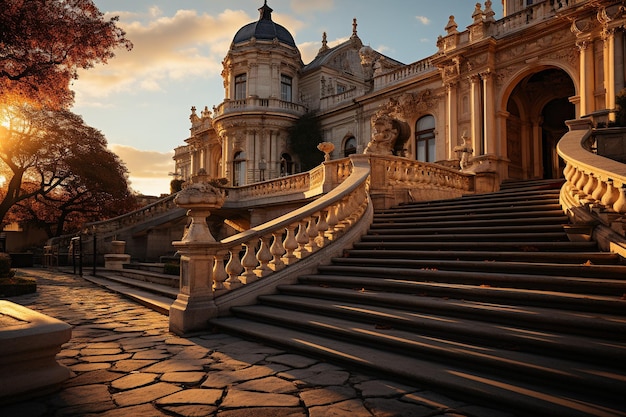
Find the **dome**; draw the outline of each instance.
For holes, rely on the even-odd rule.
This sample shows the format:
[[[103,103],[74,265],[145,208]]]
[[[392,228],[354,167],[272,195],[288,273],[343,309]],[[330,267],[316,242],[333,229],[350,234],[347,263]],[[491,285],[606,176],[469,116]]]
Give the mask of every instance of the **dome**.
[[[296,46],[293,37],[287,29],[280,25],[272,21],[271,14],[273,10],[265,3],[260,9],[259,7],[260,16],[258,21],[243,26],[235,35],[233,42],[234,45],[246,42],[254,38],[258,40],[267,40],[271,41],[276,39],[280,42],[295,48]]]

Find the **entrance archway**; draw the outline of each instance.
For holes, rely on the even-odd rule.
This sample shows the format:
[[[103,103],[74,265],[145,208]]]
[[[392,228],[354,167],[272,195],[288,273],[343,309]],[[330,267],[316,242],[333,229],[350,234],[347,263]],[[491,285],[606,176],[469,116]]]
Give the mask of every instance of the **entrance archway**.
[[[507,156],[509,160],[508,177],[514,179],[547,178],[557,178],[562,176],[562,165],[556,152],[557,141],[568,131],[564,121],[575,118],[575,107],[569,100],[575,93],[575,86],[569,75],[563,70],[556,68],[547,68],[529,75],[522,79],[512,91],[507,103],[507,111],[509,115],[507,120],[506,139]]]

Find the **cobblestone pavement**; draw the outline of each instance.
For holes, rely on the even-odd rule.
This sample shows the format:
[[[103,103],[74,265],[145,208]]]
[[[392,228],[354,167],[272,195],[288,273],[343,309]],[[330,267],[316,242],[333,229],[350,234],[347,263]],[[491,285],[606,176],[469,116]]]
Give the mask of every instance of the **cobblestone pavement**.
[[[227,335],[207,333],[183,338],[168,332],[168,318],[125,298],[102,289],[76,276],[34,269],[21,272],[38,278],[38,293],[14,297],[9,300],[64,321],[73,326],[72,337],[56,358],[71,369],[74,374],[57,392],[23,402],[0,406],[0,416],[33,417],[52,416],[151,417],[156,416],[283,417],[404,417],[459,416],[504,417],[508,414],[453,400],[434,392],[352,372],[325,362]]]

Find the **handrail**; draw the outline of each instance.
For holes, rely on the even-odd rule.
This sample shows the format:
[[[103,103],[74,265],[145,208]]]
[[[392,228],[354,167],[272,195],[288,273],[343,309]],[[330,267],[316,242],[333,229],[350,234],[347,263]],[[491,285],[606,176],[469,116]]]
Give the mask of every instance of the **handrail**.
[[[181,263],[187,253],[197,253],[199,249],[204,255],[214,259],[210,268],[211,289],[215,297],[221,296],[229,291],[251,283],[294,264],[325,247],[345,233],[362,217],[370,203],[367,191],[370,169],[369,160],[366,155],[350,155],[351,171],[349,176],[338,186],[326,194],[305,206],[273,220],[217,242],[200,242],[178,241],[172,243],[181,252]],[[241,257],[241,252],[245,247],[245,253]]]
[[[570,129],[557,144],[557,152],[564,160],[566,164],[564,171],[566,182],[561,195],[562,203],[567,208],[577,205],[598,208],[621,215],[626,213],[626,164],[615,161],[596,154],[590,151],[591,147],[590,142],[595,141],[595,136],[601,134],[610,129],[593,129],[593,118],[583,118],[566,122]]]

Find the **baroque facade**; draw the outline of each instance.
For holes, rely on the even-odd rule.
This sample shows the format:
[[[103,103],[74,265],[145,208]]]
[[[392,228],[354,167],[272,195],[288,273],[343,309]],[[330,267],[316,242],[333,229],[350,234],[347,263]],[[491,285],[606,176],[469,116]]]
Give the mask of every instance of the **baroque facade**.
[[[495,170],[501,179],[553,178],[562,176],[563,165],[556,153],[556,143],[567,130],[565,120],[606,112],[607,122],[612,118],[616,94],[623,89],[626,76],[624,62],[624,28],[626,12],[620,0],[503,0],[504,18],[495,20],[491,0],[477,4],[472,12],[473,24],[460,31],[452,15],[437,42],[438,52],[409,64],[403,64],[364,45],[359,38],[355,18],[350,38],[339,46],[328,47],[324,33],[318,54],[311,63],[304,64],[293,38],[287,29],[272,20],[272,10],[266,3],[259,9],[260,19],[239,29],[223,62],[224,101],[210,109],[199,111],[192,107],[190,135],[175,151],[176,171],[184,181],[201,172],[213,177],[226,177],[230,186],[240,186],[298,172],[300,160],[289,150],[288,128],[309,111],[320,119],[323,135],[318,141],[333,143],[332,160],[354,153],[388,153],[421,161],[453,164],[464,158],[464,168]],[[392,146],[381,145],[376,138],[385,138],[384,129],[393,130]]]

